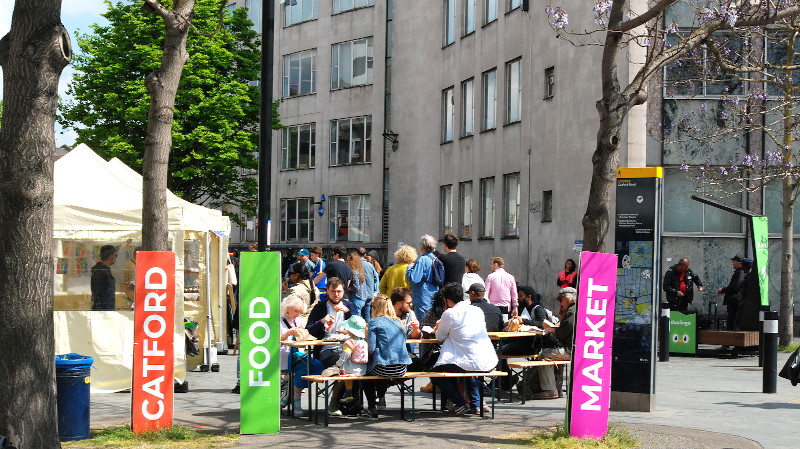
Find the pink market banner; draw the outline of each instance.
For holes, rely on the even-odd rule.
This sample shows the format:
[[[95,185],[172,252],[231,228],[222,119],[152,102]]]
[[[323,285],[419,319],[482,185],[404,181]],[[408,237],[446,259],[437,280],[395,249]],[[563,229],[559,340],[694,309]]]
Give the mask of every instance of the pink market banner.
[[[573,357],[573,373],[569,428],[572,437],[601,439],[607,432],[611,385],[612,346],[616,291],[617,265],[617,254],[581,252],[580,279],[576,312],[575,343]]]

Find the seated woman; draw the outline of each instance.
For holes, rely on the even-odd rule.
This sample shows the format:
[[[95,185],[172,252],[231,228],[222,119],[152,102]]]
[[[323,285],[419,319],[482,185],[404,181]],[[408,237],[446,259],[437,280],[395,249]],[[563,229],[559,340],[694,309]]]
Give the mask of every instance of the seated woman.
[[[404,375],[411,360],[405,347],[406,343],[406,329],[396,315],[390,299],[385,295],[377,295],[372,302],[371,318],[367,326],[367,339],[370,359],[368,371],[368,375],[391,377],[399,377]],[[370,419],[378,419],[377,405],[385,407],[385,394],[389,384],[387,380],[363,381],[363,388],[368,403],[367,414]]]
[[[293,285],[292,287],[288,287],[287,284],[283,284],[282,297],[286,297],[293,294],[299,296],[304,302],[306,306],[306,311],[310,311],[317,302],[321,295],[316,286],[312,285],[310,279],[311,272],[303,262],[292,264],[289,270],[289,278]],[[305,311],[302,316],[305,317],[308,315]]]
[[[306,302],[296,294],[290,294],[281,302],[280,341],[304,339],[308,335],[308,331],[298,319],[306,310]],[[301,405],[302,390],[308,386],[308,382],[301,378],[307,374],[307,368],[306,357],[311,357],[310,355],[285,345],[281,345],[280,350],[281,371],[285,373],[289,372],[289,361],[291,356],[291,368],[294,380],[294,416],[302,416],[304,412]],[[318,360],[311,358],[311,374],[316,375],[321,373],[324,368],[323,364]],[[288,404],[288,398],[280,400],[283,408]]]

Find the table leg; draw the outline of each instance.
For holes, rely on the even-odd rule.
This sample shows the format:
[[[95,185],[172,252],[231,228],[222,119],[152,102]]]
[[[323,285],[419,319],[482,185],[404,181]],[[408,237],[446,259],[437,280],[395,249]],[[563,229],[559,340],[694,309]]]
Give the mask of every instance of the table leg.
[[[415,380],[413,377],[411,380],[411,408],[412,406],[411,413],[411,422],[415,422]]]
[[[324,405],[324,409],[323,413],[324,417],[324,427],[328,427],[329,421],[329,416],[328,412],[329,406],[329,396],[330,392],[329,387],[329,381],[325,380],[325,390],[324,394],[325,396]]]

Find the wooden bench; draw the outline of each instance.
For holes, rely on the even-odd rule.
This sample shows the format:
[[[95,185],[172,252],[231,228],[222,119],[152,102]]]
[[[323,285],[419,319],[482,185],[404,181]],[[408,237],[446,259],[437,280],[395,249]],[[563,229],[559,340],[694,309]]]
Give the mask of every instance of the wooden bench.
[[[498,360],[509,360],[518,359],[531,360],[535,360],[539,358],[539,354],[519,355],[498,355]],[[512,368],[509,364],[509,371],[512,376],[519,374],[525,374],[518,369]],[[513,385],[511,385],[508,392],[508,403],[513,402]],[[508,380],[513,383],[513,378]]]
[[[725,346],[744,347],[759,346],[759,333],[756,331],[725,331],[699,330],[697,340],[699,344],[720,345]]]
[[[521,404],[525,404],[525,392],[527,392],[526,377],[525,376],[527,369],[548,366],[570,365],[571,361],[567,360],[535,360],[531,361],[511,362],[507,363],[510,369],[522,369],[522,385]],[[568,378],[566,384],[569,385]]]
[[[508,375],[500,370],[490,372],[470,372],[460,373],[438,372],[407,372],[404,376],[398,377],[368,376],[335,376],[307,375],[302,378],[315,384],[314,423],[318,422],[319,408],[320,384],[324,384],[322,393],[324,397],[323,425],[328,427],[329,417],[327,412],[330,400],[331,382],[348,380],[359,381],[382,380],[394,381],[401,391],[401,419],[405,419],[405,392],[411,392],[411,414],[410,421],[414,422],[416,418],[415,395],[415,379],[420,378],[454,378],[487,377],[491,378],[492,399],[491,403],[492,413],[490,417],[494,418],[495,378]],[[483,388],[480,389],[481,404],[479,408],[481,417],[485,416],[482,408],[483,396]],[[434,410],[436,409],[435,390],[434,388]],[[411,381],[410,388],[405,385],[407,380]]]

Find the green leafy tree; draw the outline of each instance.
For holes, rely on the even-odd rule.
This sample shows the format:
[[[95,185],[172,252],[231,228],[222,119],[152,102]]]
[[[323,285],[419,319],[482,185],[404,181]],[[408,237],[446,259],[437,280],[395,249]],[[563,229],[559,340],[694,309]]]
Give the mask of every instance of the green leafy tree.
[[[256,180],[242,175],[242,169],[257,169],[255,158],[259,104],[259,89],[247,83],[258,79],[260,58],[257,36],[243,9],[223,11],[223,29],[215,33],[220,20],[220,0],[198,0],[191,15],[191,29],[185,46],[189,57],[181,75],[175,102],[168,170],[168,188],[188,201],[218,207],[225,203],[237,205],[250,215],[254,214],[257,192]],[[143,164],[151,97],[145,79],[160,68],[165,37],[162,16],[142,11],[142,1],[128,1],[110,4],[104,16],[110,23],[106,26],[92,25],[92,33],[76,36],[80,52],[75,58],[76,75],[68,90],[75,100],[66,103],[60,122],[66,127],[74,127],[78,135],[77,143],[86,143],[104,157],[116,157],[141,172]],[[163,1],[164,8],[170,8],[173,2]]]

